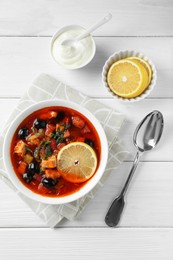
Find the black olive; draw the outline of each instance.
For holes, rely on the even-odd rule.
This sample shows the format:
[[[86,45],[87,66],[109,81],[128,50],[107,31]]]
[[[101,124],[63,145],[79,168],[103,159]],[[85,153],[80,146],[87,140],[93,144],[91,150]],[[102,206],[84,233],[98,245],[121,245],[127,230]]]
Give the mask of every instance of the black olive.
[[[24,173],[23,176],[23,178],[26,183],[30,183],[33,179],[33,175],[30,173]]]
[[[49,119],[48,123],[56,125],[58,123],[65,118],[65,113],[61,111],[59,112],[58,113],[57,117]]]
[[[29,131],[27,127],[22,127],[24,128],[20,128],[18,132],[18,136],[20,139],[24,139],[29,135]]]
[[[93,149],[94,145],[93,141],[89,139],[85,139],[85,143],[92,147]]]
[[[37,162],[33,162],[29,164],[28,167],[28,173],[32,174],[33,176],[35,173],[39,173],[39,164]]]
[[[45,120],[37,119],[34,121],[34,127],[37,129],[41,129],[46,128],[46,121]]]
[[[42,182],[43,186],[49,189],[54,188],[55,184],[56,185],[58,181],[57,179],[47,178],[46,177],[42,179]]]
[[[57,117],[55,118],[59,121],[63,120],[65,117],[65,113],[63,111],[59,111]]]

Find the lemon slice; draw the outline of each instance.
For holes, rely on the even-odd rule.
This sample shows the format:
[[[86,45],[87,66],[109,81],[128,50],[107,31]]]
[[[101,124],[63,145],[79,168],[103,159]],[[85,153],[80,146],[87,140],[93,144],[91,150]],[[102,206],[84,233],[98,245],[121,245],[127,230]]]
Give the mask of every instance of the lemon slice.
[[[115,62],[110,68],[108,72],[107,79],[108,84],[111,90],[117,95],[126,98],[132,98],[140,95],[148,86],[148,74],[145,68],[140,63],[140,62],[132,60],[122,59],[122,60]]]
[[[150,84],[152,76],[152,71],[151,67],[147,61],[139,57],[130,57],[126,58],[129,59],[133,61],[135,60],[141,63],[141,65],[143,65],[147,71],[148,75],[148,84]]]
[[[58,170],[61,174],[62,177],[68,181],[74,183],[79,183],[87,181],[95,172],[97,165],[97,157],[95,152],[89,145],[82,142],[73,142],[63,147],[58,154],[57,159],[57,164]]]

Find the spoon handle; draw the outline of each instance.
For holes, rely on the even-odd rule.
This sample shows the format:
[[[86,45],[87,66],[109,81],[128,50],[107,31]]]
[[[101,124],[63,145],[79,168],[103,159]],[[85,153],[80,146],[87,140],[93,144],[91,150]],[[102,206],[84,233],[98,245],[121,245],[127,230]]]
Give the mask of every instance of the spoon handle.
[[[130,182],[137,167],[141,156],[142,154],[141,152],[137,151],[133,164],[132,168],[131,169],[127,179],[121,192],[121,196],[122,195],[124,196],[126,192]]]
[[[77,37],[76,38],[75,40],[79,41],[80,40],[86,37],[92,32],[94,31],[101,26],[107,22],[112,18],[112,16],[110,13],[108,14],[104,17],[102,18],[87,30],[86,29],[85,33],[83,33]]]
[[[135,158],[134,162],[128,177],[122,190],[119,196],[114,200],[109,209],[107,213],[105,218],[105,222],[108,226],[113,227],[115,227],[119,222],[121,215],[122,212],[125,204],[124,200],[124,196],[127,190],[129,184],[136,169],[139,162],[139,160],[142,154],[138,151]]]
[[[117,225],[119,222],[121,215],[122,212],[124,207],[125,202],[124,201],[124,196],[120,196],[116,198],[111,205],[107,213],[105,218],[105,222],[109,227],[113,227]]]

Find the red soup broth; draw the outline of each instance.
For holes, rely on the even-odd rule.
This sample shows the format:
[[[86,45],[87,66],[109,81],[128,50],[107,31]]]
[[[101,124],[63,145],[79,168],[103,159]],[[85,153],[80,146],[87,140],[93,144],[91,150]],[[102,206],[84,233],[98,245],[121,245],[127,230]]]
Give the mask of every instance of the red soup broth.
[[[20,181],[30,190],[38,194],[49,197],[60,197],[69,195],[74,193],[81,189],[87,182],[79,183],[71,183],[59,176],[56,167],[53,172],[53,176],[48,176],[49,181],[43,179],[48,177],[45,174],[45,169],[41,169],[41,161],[54,154],[57,154],[61,148],[71,142],[84,142],[90,145],[96,153],[98,161],[97,169],[99,164],[101,149],[100,139],[96,130],[92,123],[83,115],[77,111],[70,108],[55,106],[51,107],[48,107],[35,111],[23,120],[16,130],[12,139],[10,153],[12,164],[15,172]],[[65,131],[59,140],[53,138],[57,130],[57,125],[67,130]]]

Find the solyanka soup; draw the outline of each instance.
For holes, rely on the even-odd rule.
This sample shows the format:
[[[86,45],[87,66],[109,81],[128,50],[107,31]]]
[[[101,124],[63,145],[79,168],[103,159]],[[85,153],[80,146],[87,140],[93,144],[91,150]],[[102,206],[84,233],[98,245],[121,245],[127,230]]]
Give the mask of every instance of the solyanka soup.
[[[81,147],[85,150],[80,153],[80,163],[87,163],[83,176],[89,171],[89,159],[87,159],[87,153],[93,155],[92,164],[94,160],[94,169],[91,176],[93,176],[99,166],[101,151],[100,140],[95,128],[89,120],[82,114],[70,108],[57,106],[43,108],[32,113],[23,120],[15,131],[11,144],[10,153],[12,163],[15,173],[20,180],[26,187],[34,192],[44,196],[53,197],[62,197],[76,192],[87,183],[89,178],[74,178],[75,172],[67,178],[63,171],[58,158],[59,158],[60,152],[67,162],[67,166],[70,161],[69,156],[73,157],[74,153],[69,154],[73,147]],[[77,161],[73,162],[78,166],[78,168],[83,166]],[[70,168],[66,170],[70,172]]]

